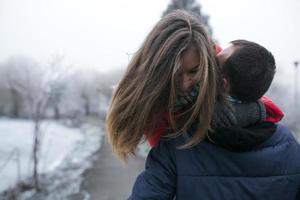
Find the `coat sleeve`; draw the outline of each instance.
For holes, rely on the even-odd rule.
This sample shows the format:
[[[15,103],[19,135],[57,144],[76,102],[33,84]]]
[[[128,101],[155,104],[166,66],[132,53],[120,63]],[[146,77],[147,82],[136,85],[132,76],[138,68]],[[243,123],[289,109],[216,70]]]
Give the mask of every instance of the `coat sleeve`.
[[[128,200],[169,200],[173,199],[175,195],[176,185],[176,171],[174,151],[171,150],[171,146],[169,142],[159,142],[158,145],[153,148],[148,155],[146,162],[146,166],[144,171],[138,176],[133,187],[131,195]]]

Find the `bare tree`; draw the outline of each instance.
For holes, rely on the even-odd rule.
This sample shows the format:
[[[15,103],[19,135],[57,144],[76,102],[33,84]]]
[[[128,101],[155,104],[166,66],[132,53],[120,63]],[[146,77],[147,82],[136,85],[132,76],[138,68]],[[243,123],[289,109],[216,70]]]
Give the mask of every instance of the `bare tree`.
[[[82,106],[84,113],[85,116],[88,116],[92,114],[96,114],[99,103],[99,80],[103,79],[104,78],[100,76],[99,72],[92,70],[78,70],[73,76],[72,78],[73,82],[73,86],[76,91],[78,103]]]
[[[49,83],[51,94],[49,97],[49,102],[48,106],[52,108],[54,113],[54,119],[58,120],[59,119],[61,118],[60,106],[59,106],[62,100],[64,92],[66,92],[66,84],[67,78],[69,75],[71,71],[70,72],[70,67],[64,67],[64,61],[65,57],[61,55],[55,55],[52,59],[50,63],[49,62],[48,70],[51,70],[52,75],[55,75],[54,80]]]
[[[19,98],[16,94],[22,96],[23,105],[26,105],[28,117],[34,121],[34,129],[33,136],[34,134],[33,151],[32,155],[33,157],[33,174],[34,186],[37,191],[40,191],[39,178],[39,156],[40,152],[42,135],[41,124],[42,120],[46,117],[46,112],[50,105],[54,108],[60,100],[60,96],[62,81],[63,77],[66,75],[59,66],[62,60],[62,57],[56,57],[51,61],[49,65],[41,65],[32,59],[24,56],[16,56],[9,59],[6,64],[7,65],[6,76],[8,85],[12,92],[12,96],[17,102]],[[15,114],[19,113],[19,107],[17,107]],[[14,105],[15,103],[13,99]]]
[[[6,88],[10,93],[11,100],[12,106],[12,117],[20,117],[22,112],[24,111],[26,104],[25,99],[30,98],[29,93],[27,87],[31,87],[30,80],[34,79],[34,73],[38,67],[37,63],[33,60],[29,58],[22,56],[13,56],[7,60],[4,64],[4,68],[3,70],[5,75],[4,77]],[[29,70],[33,70],[30,73]]]

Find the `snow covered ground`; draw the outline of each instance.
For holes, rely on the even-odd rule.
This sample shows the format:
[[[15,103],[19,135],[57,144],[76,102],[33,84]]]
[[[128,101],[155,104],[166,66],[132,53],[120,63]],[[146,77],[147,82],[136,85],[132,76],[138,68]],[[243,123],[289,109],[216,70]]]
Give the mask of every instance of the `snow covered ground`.
[[[79,128],[69,128],[54,121],[44,121],[41,126],[43,134],[42,141],[41,157],[39,168],[42,174],[41,179],[41,184],[46,187],[45,192],[38,195],[44,195],[41,199],[64,199],[62,196],[66,197],[79,191],[81,182],[81,175],[91,164],[90,156],[100,148],[103,131],[100,124],[99,127],[84,125]],[[14,186],[17,181],[27,179],[32,173],[32,153],[33,131],[34,125],[31,121],[25,120],[15,120],[4,118],[0,118],[0,132],[1,136],[0,145],[0,181],[0,192]],[[35,193],[32,191],[23,194],[19,199],[34,199]],[[56,198],[52,195],[60,195]]]

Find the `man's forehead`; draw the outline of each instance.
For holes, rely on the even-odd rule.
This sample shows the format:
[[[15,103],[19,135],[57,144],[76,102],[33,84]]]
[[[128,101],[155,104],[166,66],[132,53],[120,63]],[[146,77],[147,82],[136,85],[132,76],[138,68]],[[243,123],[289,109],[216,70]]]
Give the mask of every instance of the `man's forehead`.
[[[234,45],[230,43],[229,43],[222,51],[217,54],[218,59],[221,65],[223,65],[226,60],[230,57],[235,50],[236,49]]]
[[[224,54],[229,57],[234,51],[235,50],[235,46],[232,44],[230,43],[226,45],[224,49],[219,53]]]

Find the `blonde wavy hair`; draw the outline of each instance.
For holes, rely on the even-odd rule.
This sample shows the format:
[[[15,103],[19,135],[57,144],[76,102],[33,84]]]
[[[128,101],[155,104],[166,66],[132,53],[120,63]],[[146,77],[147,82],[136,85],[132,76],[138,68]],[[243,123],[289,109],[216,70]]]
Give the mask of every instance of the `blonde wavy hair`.
[[[114,92],[106,120],[106,126],[108,138],[112,146],[113,150],[119,158],[126,161],[128,154],[134,154],[137,146],[145,133],[153,129],[162,119],[163,113],[169,112],[172,127],[176,132],[167,135],[166,137],[175,137],[184,133],[193,122],[198,121],[199,123],[198,130],[182,148],[192,147],[201,141],[210,127],[217,91],[218,70],[215,57],[215,53],[209,38],[204,27],[196,16],[181,10],[177,10],[165,16],[156,24],[132,59],[123,77]],[[181,66],[182,53],[193,47],[199,55],[200,61],[198,72],[196,74],[199,78],[199,93],[196,102],[186,112],[182,113],[182,118],[178,124],[174,117],[173,112],[176,99],[176,90],[177,74],[178,70]]]

